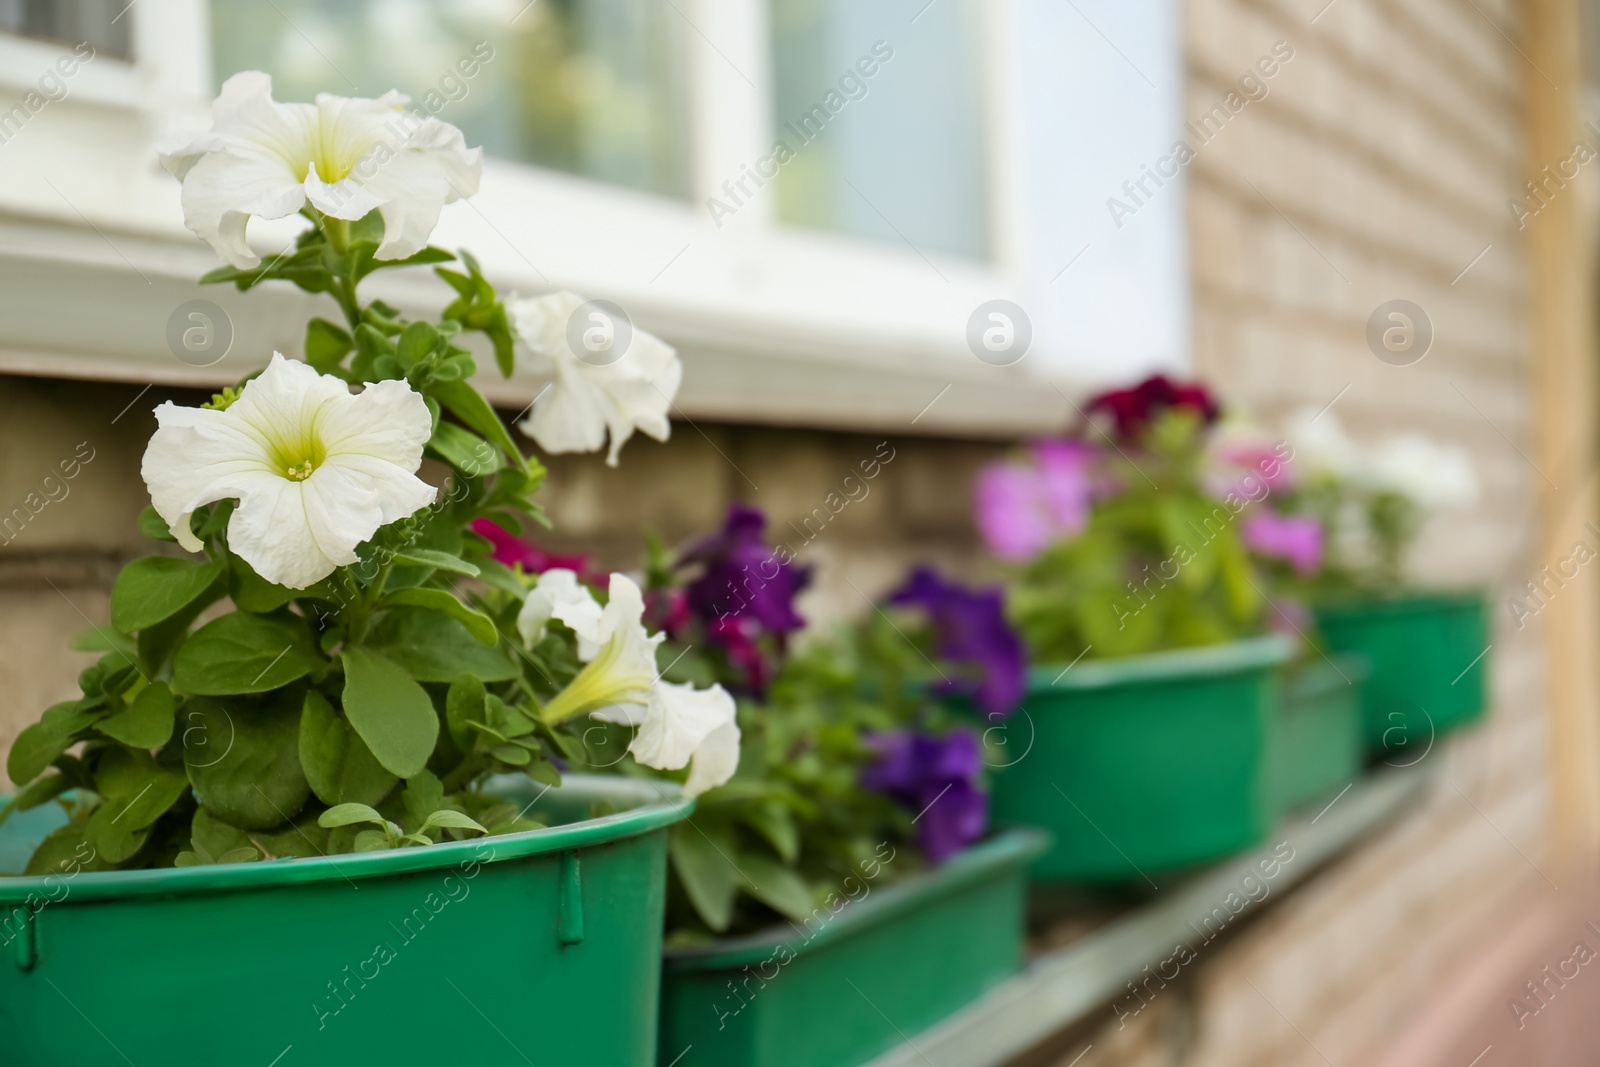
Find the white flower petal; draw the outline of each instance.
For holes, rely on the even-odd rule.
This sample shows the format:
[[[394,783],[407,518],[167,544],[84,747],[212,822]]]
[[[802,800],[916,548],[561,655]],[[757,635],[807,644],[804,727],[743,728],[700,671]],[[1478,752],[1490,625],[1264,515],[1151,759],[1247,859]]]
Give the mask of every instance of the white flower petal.
[[[537,372],[553,377],[552,387],[537,399],[529,418],[520,427],[548,453],[599,451],[609,434],[608,465],[616,466],[620,449],[636,429],[664,442],[671,434],[668,413],[681,382],[682,367],[674,349],[652,335],[633,326],[628,347],[614,362],[602,365],[580,359],[568,340],[568,320],[586,302],[576,294],[564,291],[533,299],[515,299],[508,305],[514,329],[530,354],[529,365]]]
[[[188,530],[189,517],[197,507],[225,498],[239,501],[228,525],[229,547],[268,581],[303,589],[357,558],[354,549],[385,524],[411,514],[433,502],[435,490],[414,476],[432,423],[425,403],[402,382],[380,382],[354,397],[342,381],[275,353],[267,369],[245,386],[237,400],[224,411],[180,408],[168,403],[156,409],[159,427],[147,448],[141,469],[156,507],[185,548],[195,552],[203,546]]]
[[[730,780],[737,770],[741,753],[740,749],[741,733],[736,723],[730,721],[713,731],[696,751],[691,763],[689,775],[685,785],[685,794],[693,797]]]
[[[517,619],[518,630],[525,643],[531,647],[543,638],[546,625],[551,618],[556,618],[574,630],[580,641],[580,659],[587,661],[593,658],[599,643],[598,627],[603,609],[573,571],[563,568],[553,568],[542,573],[533,589],[528,593]],[[583,647],[586,642],[589,646],[586,653]]]
[[[357,562],[356,547],[378,527],[379,514],[376,493],[362,492],[337,472],[324,466],[302,483],[267,473],[252,476],[249,486],[238,486],[239,504],[228,524],[229,547],[266,580],[293,589],[304,589],[332,573],[336,568]],[[370,529],[364,537],[358,531]]]
[[[179,151],[163,155],[162,162],[182,182],[186,224],[235,267],[251,267],[259,262],[244,240],[248,217],[279,218],[298,211],[308,200],[325,215],[353,221],[378,210],[385,221],[385,235],[375,255],[380,259],[401,259],[425,247],[443,205],[476,191],[481,170],[481,149],[468,150],[459,130],[437,119],[404,110],[409,98],[391,92],[376,100],[320,95],[314,105],[272,101],[270,77],[258,71],[237,73],[226,82],[213,108],[213,128]]]
[[[732,768],[737,766],[737,744],[736,707],[733,698],[719,685],[697,691],[692,685],[661,682],[653,687],[642,724],[629,750],[640,764],[663,770],[681,769],[699,756],[709,739],[720,733],[709,754],[711,758],[701,778],[719,784],[732,774]],[[726,767],[726,743],[730,729],[734,743],[732,767]]]
[[[197,508],[227,497],[232,478],[261,469],[264,459],[255,437],[227,420],[224,413],[202,409],[180,407],[168,401],[154,410],[159,425],[144,454],[141,472],[151,494],[152,503],[184,549],[193,552],[201,551],[203,544],[190,530],[190,517]]]

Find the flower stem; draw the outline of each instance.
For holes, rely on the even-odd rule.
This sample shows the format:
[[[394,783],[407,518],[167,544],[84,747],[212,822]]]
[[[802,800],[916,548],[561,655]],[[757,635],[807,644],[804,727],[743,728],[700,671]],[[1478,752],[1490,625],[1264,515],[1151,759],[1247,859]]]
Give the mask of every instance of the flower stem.
[[[318,212],[314,220],[325,236],[328,244],[342,262],[344,270],[334,275],[334,285],[329,292],[339,304],[353,332],[361,323],[361,311],[356,292],[356,281],[352,272],[353,264],[349,258],[350,224],[347,220],[331,216]]]

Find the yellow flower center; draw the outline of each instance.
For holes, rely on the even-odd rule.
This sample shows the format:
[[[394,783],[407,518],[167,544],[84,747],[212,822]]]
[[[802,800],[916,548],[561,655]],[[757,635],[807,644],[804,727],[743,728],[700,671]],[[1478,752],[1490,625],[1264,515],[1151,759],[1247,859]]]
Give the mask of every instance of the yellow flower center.
[[[298,482],[307,480],[328,456],[315,427],[301,429],[285,435],[268,437],[268,460],[273,470],[289,480]]]

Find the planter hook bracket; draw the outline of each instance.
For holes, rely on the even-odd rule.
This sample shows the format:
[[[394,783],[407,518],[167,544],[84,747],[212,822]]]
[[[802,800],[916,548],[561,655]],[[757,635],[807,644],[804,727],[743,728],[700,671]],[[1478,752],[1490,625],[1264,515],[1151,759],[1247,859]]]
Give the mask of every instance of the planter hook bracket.
[[[7,942],[13,946],[15,964],[20,970],[28,971],[33,968],[37,960],[37,943],[34,911],[30,907],[19,906],[12,909],[4,924]]]
[[[558,937],[561,945],[566,946],[580,944],[584,938],[584,924],[580,862],[576,851],[570,850],[561,853],[560,886],[558,917]]]

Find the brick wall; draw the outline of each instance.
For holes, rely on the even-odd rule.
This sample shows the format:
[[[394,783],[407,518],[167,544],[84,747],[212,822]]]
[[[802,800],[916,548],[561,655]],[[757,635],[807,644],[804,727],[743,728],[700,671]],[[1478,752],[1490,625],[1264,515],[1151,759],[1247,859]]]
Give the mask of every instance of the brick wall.
[[[1414,429],[1469,448],[1486,492],[1472,515],[1432,525],[1415,555],[1421,576],[1443,582],[1482,581],[1494,590],[1493,712],[1485,724],[1432,751],[1437,783],[1422,808],[1338,862],[1201,965],[1188,988],[1121,1029],[1114,1021],[1084,1039],[1094,1046],[1079,1067],[1183,1064],[1246,1067],[1374,1063],[1463,967],[1514,922],[1556,862],[1543,849],[1547,729],[1539,620],[1518,633],[1503,600],[1550,560],[1535,560],[1532,402],[1525,252],[1506,203],[1522,183],[1521,86],[1517,9],[1512,0],[1336,0],[1311,23],[1326,0],[1186,0],[1187,118],[1205,114],[1278,40],[1290,41],[1295,55],[1270,79],[1268,97],[1249,104],[1200,150],[1188,169],[1196,369],[1270,424],[1298,407],[1330,404],[1353,433],[1368,438]],[[1377,360],[1364,341],[1365,320],[1378,304],[1396,297],[1420,304],[1432,320],[1437,340],[1422,362],[1400,368]],[[1496,1046],[1479,1067],[1535,1062],[1531,1048]]]
[[[554,457],[542,499],[556,528],[536,538],[549,549],[589,552],[600,565],[624,570],[639,566],[646,529],[674,544],[717,526],[731,501],[762,507],[770,516],[769,532],[818,565],[815,584],[800,606],[819,625],[859,612],[918,560],[932,560],[958,574],[978,567],[976,535],[969,520],[972,472],[1004,447],[993,443],[678,422],[664,445],[637,435],[625,448],[618,468],[607,468],[599,456]],[[75,675],[94,658],[67,648],[72,635],[108,619],[110,585],[121,562],[151,550],[133,522],[148,500],[139,471],[140,459],[155,423],[150,410],[164,399],[199,404],[202,394],[126,385],[0,377],[0,523],[17,507],[25,513],[0,534],[0,688],[9,698],[0,707],[0,753],[50,703],[76,696]],[[58,464],[91,455],[68,480]],[[862,462],[879,473],[862,478]]]

